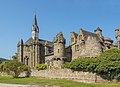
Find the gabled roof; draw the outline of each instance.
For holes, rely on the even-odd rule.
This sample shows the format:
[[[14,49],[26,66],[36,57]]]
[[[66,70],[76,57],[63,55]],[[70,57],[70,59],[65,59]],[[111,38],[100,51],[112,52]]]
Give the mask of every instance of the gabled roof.
[[[72,34],[73,34],[76,39],[77,39],[78,34],[74,32],[69,32]]]
[[[100,39],[96,33],[89,32],[82,29],[81,28],[79,34],[84,34],[82,35],[86,37],[90,36],[94,37],[98,40],[100,41]]]
[[[33,43],[33,38],[31,36],[25,43],[25,45],[29,45],[29,44]]]
[[[45,45],[46,41],[47,41],[47,45],[48,43],[51,48],[53,46],[53,42],[52,42],[46,40],[40,39],[38,41],[40,44]],[[33,43],[33,41],[34,41],[32,37],[30,37],[25,43],[25,45],[31,45],[29,44]]]

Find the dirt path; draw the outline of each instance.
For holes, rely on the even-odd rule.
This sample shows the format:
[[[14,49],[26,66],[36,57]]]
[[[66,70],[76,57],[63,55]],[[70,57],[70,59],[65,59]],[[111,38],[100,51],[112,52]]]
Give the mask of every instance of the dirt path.
[[[30,85],[24,85],[12,84],[6,84],[0,83],[0,87],[45,87],[47,86],[42,86]]]

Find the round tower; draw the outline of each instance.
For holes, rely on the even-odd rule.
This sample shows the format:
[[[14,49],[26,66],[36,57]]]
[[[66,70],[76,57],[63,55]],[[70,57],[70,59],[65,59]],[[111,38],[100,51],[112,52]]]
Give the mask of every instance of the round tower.
[[[59,32],[53,40],[54,44],[54,56],[60,58],[61,57],[65,57],[65,45],[66,41],[64,37],[63,36],[62,32]]]

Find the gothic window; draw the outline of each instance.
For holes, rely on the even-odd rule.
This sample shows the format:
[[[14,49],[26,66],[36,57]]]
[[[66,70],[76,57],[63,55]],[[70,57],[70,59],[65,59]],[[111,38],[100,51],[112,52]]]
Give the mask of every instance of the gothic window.
[[[24,60],[24,64],[28,65],[29,61],[29,60],[28,56],[25,56]]]

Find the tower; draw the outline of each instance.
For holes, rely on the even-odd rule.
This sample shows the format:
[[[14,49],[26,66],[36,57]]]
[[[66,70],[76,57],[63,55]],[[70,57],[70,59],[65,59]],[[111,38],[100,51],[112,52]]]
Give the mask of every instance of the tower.
[[[32,27],[32,36],[33,40],[38,40],[39,34],[39,28],[37,24],[37,22],[36,13],[34,16],[34,19]]]
[[[103,36],[102,35],[102,31],[99,27],[95,30],[94,31],[98,36],[102,38]]]
[[[21,39],[18,43],[17,48],[18,46],[18,60],[21,62],[23,62],[23,40]]]
[[[120,48],[120,33],[118,28],[117,26],[115,30],[116,34],[115,37],[116,37],[118,48],[119,50]]]
[[[54,56],[58,58],[63,57],[65,57],[65,45],[66,41],[64,37],[63,36],[62,32],[59,32],[53,40],[54,44]]]
[[[63,36],[62,32],[59,32],[56,36],[56,38],[55,36],[53,40],[54,46],[54,56],[53,61],[54,59],[53,63],[53,67],[56,69],[57,69],[61,68],[62,64],[64,64],[64,62],[68,59],[64,56],[66,56],[65,53],[65,45],[66,41],[64,37]]]
[[[102,31],[99,27],[95,30],[94,31],[98,36],[100,38],[101,42],[104,42],[104,37],[102,35]]]

